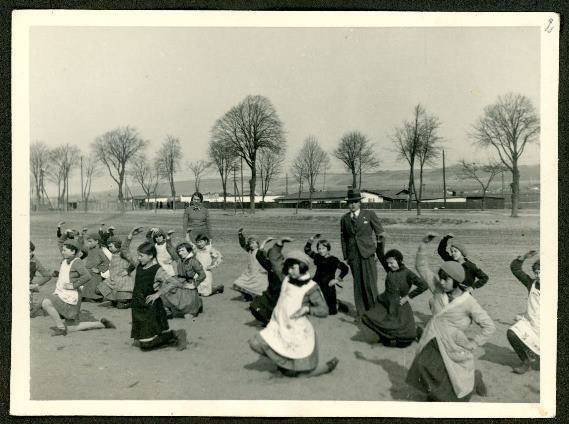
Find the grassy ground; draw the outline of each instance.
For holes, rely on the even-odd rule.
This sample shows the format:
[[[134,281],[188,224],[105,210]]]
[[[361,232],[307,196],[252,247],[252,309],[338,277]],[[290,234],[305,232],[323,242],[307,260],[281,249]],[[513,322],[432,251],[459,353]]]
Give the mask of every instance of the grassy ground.
[[[231,283],[246,267],[246,256],[237,243],[237,228],[244,227],[247,234],[295,238],[290,247],[301,248],[310,235],[320,233],[331,241],[334,254],[341,256],[339,241],[339,220],[343,211],[300,211],[276,209],[258,212],[253,216],[211,210],[214,244],[224,256],[224,262],[214,275],[215,280],[226,285],[226,293],[204,299],[205,313],[194,320],[170,320],[171,328],[185,328],[189,334],[190,348],[180,352],[170,349],[144,353],[130,345],[130,311],[103,308],[93,304],[84,304],[84,318],[105,316],[117,324],[117,330],[101,330],[70,334],[65,337],[51,337],[49,329],[52,324],[48,316],[31,319],[31,398],[36,399],[257,399],[372,400],[420,400],[424,399],[405,385],[404,379],[415,353],[415,344],[405,349],[389,349],[378,345],[374,334],[355,325],[351,317],[343,314],[323,319],[311,318],[319,338],[321,359],[327,360],[336,355],[341,362],[332,374],[309,380],[283,378],[271,363],[250,350],[247,341],[259,328],[236,292],[230,289]],[[474,396],[473,401],[494,402],[539,402],[539,373],[534,371],[522,376],[512,374],[511,369],[519,361],[506,340],[505,333],[515,316],[525,310],[527,291],[509,272],[509,263],[515,256],[539,245],[539,217],[537,211],[513,220],[503,211],[481,212],[424,211],[421,218],[405,211],[389,212],[377,211],[385,225],[388,247],[396,247],[403,252],[407,265],[413,268],[415,251],[422,235],[433,230],[441,234],[452,232],[468,246],[471,258],[491,277],[489,283],[474,295],[493,318],[498,329],[478,355],[477,366],[483,373],[490,394],[485,399]],[[115,226],[122,236],[134,225],[155,226],[177,230],[176,236],[181,237],[182,210],[152,212],[138,211],[120,215],[71,213],[64,216],[52,212],[31,217],[31,239],[35,243],[37,255],[48,268],[56,269],[61,259],[56,249],[55,228],[58,220],[66,220],[66,227],[81,229],[84,225],[96,230],[101,222]],[[429,318],[428,303],[430,294],[426,293],[412,301],[417,321],[423,323]],[[352,281],[347,277],[338,297],[353,303]],[[52,291],[54,280],[41,288],[40,297]],[[382,292],[385,273],[379,270],[378,289]],[[432,267],[439,262],[433,244]]]

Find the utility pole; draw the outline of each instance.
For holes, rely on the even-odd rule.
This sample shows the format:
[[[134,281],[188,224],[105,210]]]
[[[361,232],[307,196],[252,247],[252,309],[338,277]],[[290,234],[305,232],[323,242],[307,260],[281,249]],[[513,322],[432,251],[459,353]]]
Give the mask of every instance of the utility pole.
[[[85,194],[83,176],[83,156],[82,154],[80,158],[81,176],[81,197],[83,204],[85,214],[87,211],[87,206],[85,200]]]
[[[233,181],[234,189],[233,197],[234,211],[235,216],[237,212],[236,206],[237,200],[237,192],[236,173],[236,166],[234,163],[233,168]]]
[[[285,176],[285,195],[288,195],[288,173],[286,173]]]
[[[322,191],[325,191],[326,175],[326,166],[324,167],[323,182],[323,186]]]
[[[445,160],[445,152],[443,148],[442,152],[443,168],[443,191],[444,207],[446,210],[446,198],[447,194],[446,185],[446,179]]]
[[[240,165],[241,183],[241,191],[240,195],[241,203],[241,208],[244,214],[243,204],[244,200],[243,195],[244,197],[244,190],[243,171],[243,159],[241,156],[240,161]]]

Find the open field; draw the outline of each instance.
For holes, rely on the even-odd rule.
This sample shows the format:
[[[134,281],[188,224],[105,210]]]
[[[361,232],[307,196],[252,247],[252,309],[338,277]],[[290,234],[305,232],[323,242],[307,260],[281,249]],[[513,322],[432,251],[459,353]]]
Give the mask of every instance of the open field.
[[[311,318],[319,338],[321,360],[337,356],[340,364],[332,374],[301,381],[280,376],[268,359],[261,358],[248,347],[247,341],[259,328],[236,292],[230,289],[232,281],[246,266],[246,256],[237,243],[237,229],[241,227],[260,238],[290,236],[296,240],[286,247],[302,248],[308,236],[319,233],[331,241],[334,255],[341,256],[339,241],[339,220],[343,211],[301,211],[273,209],[250,216],[230,211],[211,211],[214,244],[224,256],[224,263],[214,273],[215,280],[226,284],[225,294],[204,298],[204,314],[193,320],[176,319],[170,321],[172,328],[186,328],[190,343],[187,350],[180,352],[170,349],[143,353],[130,345],[130,310],[107,309],[93,304],[83,304],[85,315],[104,316],[114,321],[118,329],[73,333],[65,337],[51,337],[49,328],[52,324],[48,316],[31,319],[31,397],[35,400],[68,399],[204,399],[379,400],[423,400],[421,396],[409,390],[403,380],[414,356],[416,343],[405,349],[391,349],[378,345],[375,335],[354,325],[352,317],[343,314],[323,319]],[[509,263],[514,257],[532,248],[539,248],[539,212],[535,211],[516,219],[510,219],[505,211],[479,212],[425,211],[421,218],[405,211],[389,212],[377,211],[385,225],[388,247],[400,248],[408,266],[413,268],[415,251],[420,239],[427,231],[452,232],[468,246],[471,260],[478,264],[490,277],[489,283],[474,294],[493,319],[498,329],[478,356],[477,366],[483,373],[490,394],[487,398],[473,397],[473,401],[494,402],[539,402],[539,374],[536,370],[519,377],[510,371],[519,361],[506,339],[505,333],[515,316],[525,310],[526,290],[509,272]],[[55,236],[56,222],[66,220],[66,228],[98,227],[100,222],[114,225],[122,237],[133,225],[154,226],[177,230],[176,237],[182,238],[182,210],[151,212],[140,211],[117,215],[70,213],[66,217],[53,212],[31,216],[31,240],[36,244],[36,254],[49,269],[56,269],[60,262]],[[426,293],[411,301],[418,322],[424,322],[429,318],[428,301],[430,294]],[[353,291],[350,278],[345,279],[339,298],[353,303]],[[41,288],[40,297],[53,290],[53,280]],[[382,291],[385,274],[381,269],[377,287]],[[433,243],[432,265],[440,263]]]

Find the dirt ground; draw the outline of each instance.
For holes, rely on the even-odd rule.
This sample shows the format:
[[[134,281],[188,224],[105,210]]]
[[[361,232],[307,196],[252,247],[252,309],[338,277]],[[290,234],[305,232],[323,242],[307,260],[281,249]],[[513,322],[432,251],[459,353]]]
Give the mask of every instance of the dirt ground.
[[[218,399],[359,400],[424,400],[422,395],[410,389],[403,380],[415,354],[416,344],[404,349],[387,348],[378,344],[376,336],[367,329],[358,327],[351,316],[342,314],[322,319],[311,317],[319,340],[321,361],[337,356],[340,364],[333,373],[313,379],[293,379],[281,376],[269,360],[256,355],[246,342],[260,329],[237,292],[231,289],[232,281],[245,269],[247,257],[237,243],[237,229],[241,227],[260,238],[290,236],[296,240],[286,248],[302,248],[309,236],[319,233],[331,241],[333,254],[341,257],[339,238],[339,221],[342,211],[295,211],[281,210],[259,211],[253,216],[211,210],[214,246],[224,255],[224,263],[214,272],[214,279],[226,286],[225,294],[204,298],[204,313],[195,319],[170,319],[171,328],[186,328],[189,340],[188,350],[180,351],[169,348],[145,353],[130,345],[130,311],[107,308],[94,304],[83,304],[84,320],[105,317],[112,320],[118,328],[74,333],[61,337],[51,337],[51,319],[41,316],[31,320],[31,396],[32,400],[114,399],[214,400]],[[516,315],[525,311],[527,291],[509,272],[509,263],[516,256],[532,248],[539,248],[539,211],[528,212],[518,219],[510,219],[506,211],[489,212],[424,211],[420,219],[405,211],[389,212],[377,211],[387,233],[387,245],[402,250],[407,266],[414,268],[414,256],[421,237],[428,231],[435,231],[442,235],[451,231],[468,246],[471,260],[478,264],[490,277],[489,283],[474,295],[494,320],[497,331],[477,354],[476,364],[483,374],[490,394],[484,398],[474,396],[472,400],[479,402],[539,402],[539,372],[533,371],[521,376],[512,373],[512,366],[518,365],[518,358],[508,344],[505,333]],[[31,215],[31,238],[36,246],[36,254],[48,269],[56,269],[61,261],[56,245],[56,222],[66,220],[65,228],[97,228],[100,222],[115,226],[119,235],[124,236],[133,225],[154,226],[177,230],[176,236],[182,238],[182,210],[153,212],[139,211],[122,215],[70,213],[64,216],[54,213]],[[424,323],[429,319],[428,300],[431,294],[427,292],[411,301],[418,323]],[[340,299],[353,304],[353,288],[349,276],[338,295]],[[54,278],[40,290],[37,300],[52,291],[55,283]],[[378,291],[383,291],[385,273],[379,270]],[[434,242],[432,258],[433,268],[439,263]]]

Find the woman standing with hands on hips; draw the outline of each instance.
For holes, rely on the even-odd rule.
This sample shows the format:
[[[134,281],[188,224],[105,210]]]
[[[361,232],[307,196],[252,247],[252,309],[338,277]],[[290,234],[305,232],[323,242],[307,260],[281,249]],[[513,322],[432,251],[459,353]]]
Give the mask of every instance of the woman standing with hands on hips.
[[[192,194],[190,205],[185,209],[183,219],[183,228],[185,233],[189,235],[190,241],[195,244],[196,242],[196,237],[200,234],[206,235],[211,243],[212,238],[210,222],[208,209],[202,204],[203,200],[203,196],[199,191]]]

